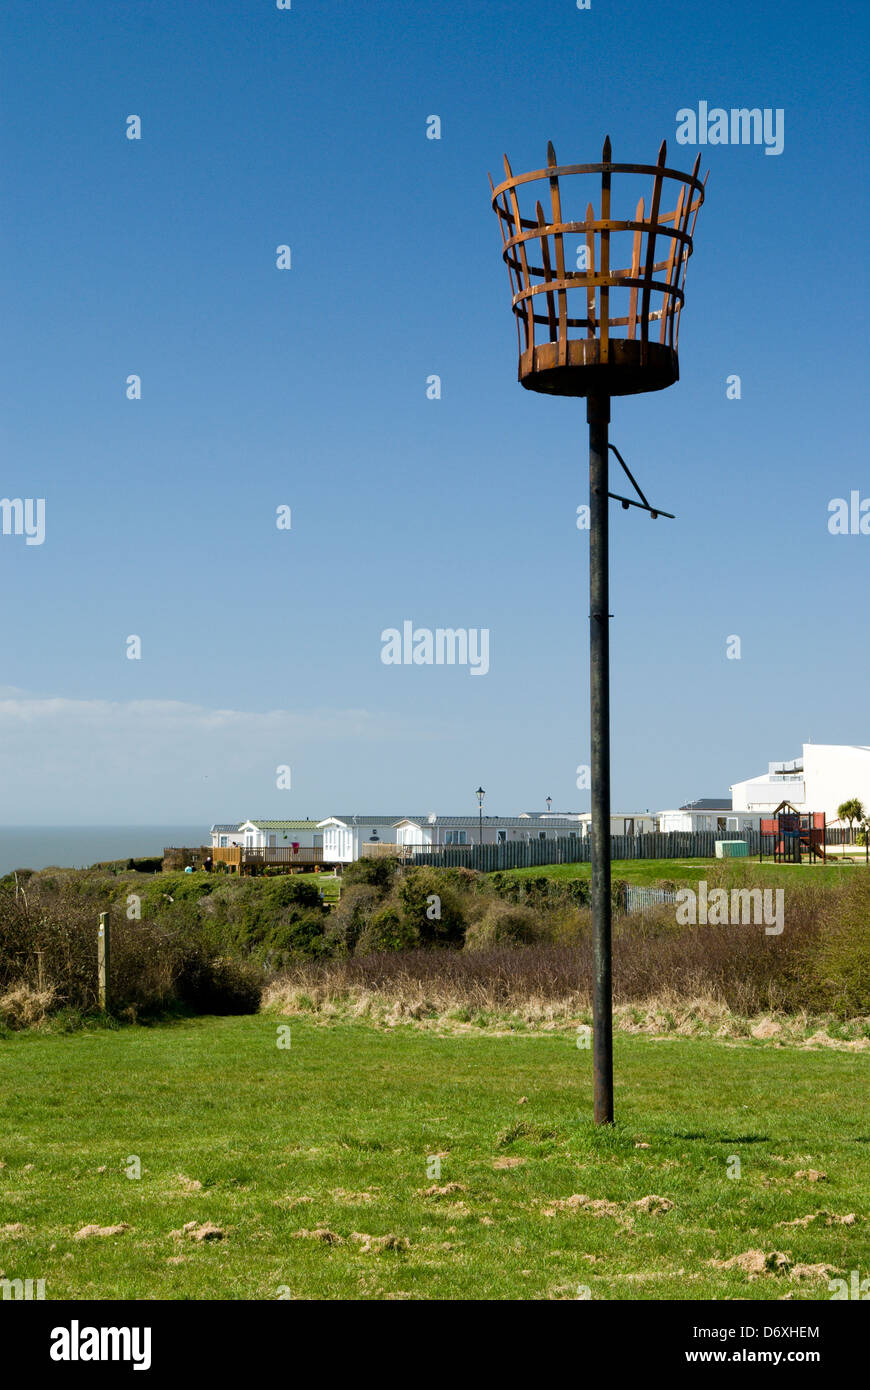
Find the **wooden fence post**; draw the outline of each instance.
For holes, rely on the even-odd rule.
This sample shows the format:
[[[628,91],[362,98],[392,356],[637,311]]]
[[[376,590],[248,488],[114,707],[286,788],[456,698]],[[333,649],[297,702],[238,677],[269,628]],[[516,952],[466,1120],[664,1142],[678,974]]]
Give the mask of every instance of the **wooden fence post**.
[[[98,1001],[101,1009],[107,1012],[109,1005],[110,936],[110,913],[102,912],[99,917],[97,962],[98,966]]]

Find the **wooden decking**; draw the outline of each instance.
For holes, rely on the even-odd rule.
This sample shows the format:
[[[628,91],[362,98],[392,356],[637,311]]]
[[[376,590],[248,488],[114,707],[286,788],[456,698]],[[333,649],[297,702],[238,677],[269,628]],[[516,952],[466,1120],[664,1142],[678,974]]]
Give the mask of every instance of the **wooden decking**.
[[[324,864],[322,847],[301,847],[295,852],[291,846],[271,846],[263,847],[231,846],[204,851],[210,854],[215,864],[222,862],[241,873],[254,872],[258,867],[279,866],[288,871],[318,869]]]

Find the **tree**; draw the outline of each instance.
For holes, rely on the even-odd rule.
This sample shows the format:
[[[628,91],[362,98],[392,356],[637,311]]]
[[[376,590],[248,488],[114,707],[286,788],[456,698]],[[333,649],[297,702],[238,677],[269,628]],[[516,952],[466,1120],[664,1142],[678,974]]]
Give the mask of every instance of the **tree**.
[[[864,806],[858,797],[845,800],[837,809],[838,818],[848,822],[850,829],[850,840],[853,840],[853,825],[854,821],[863,822],[866,815]]]

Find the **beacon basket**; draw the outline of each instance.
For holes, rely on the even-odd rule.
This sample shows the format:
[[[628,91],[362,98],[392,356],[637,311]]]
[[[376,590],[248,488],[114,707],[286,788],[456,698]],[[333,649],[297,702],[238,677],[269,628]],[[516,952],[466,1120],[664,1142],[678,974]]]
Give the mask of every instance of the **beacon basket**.
[[[519,341],[518,380],[529,390],[564,396],[623,395],[664,389],[679,378],[677,346],[688,259],[706,181],[698,178],[700,153],[690,175],[666,168],[666,142],[662,142],[656,165],[613,164],[609,136],[605,139],[600,164],[559,166],[552,143],[548,145],[547,168],[515,176],[505,155],[506,180],[492,189],[492,205],[499,218]],[[623,217],[612,216],[618,198]],[[595,195],[600,197],[600,214],[592,206]]]

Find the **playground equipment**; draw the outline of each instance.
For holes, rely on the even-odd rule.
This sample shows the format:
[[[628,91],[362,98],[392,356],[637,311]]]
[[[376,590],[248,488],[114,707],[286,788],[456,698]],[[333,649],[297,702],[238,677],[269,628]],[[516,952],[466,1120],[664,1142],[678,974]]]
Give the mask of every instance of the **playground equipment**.
[[[773,855],[775,862],[802,863],[802,857],[826,859],[825,844],[826,817],[824,812],[814,812],[802,813],[787,801],[782,801],[771,818],[762,818],[760,825],[759,862],[763,861],[765,837],[773,840]]]

